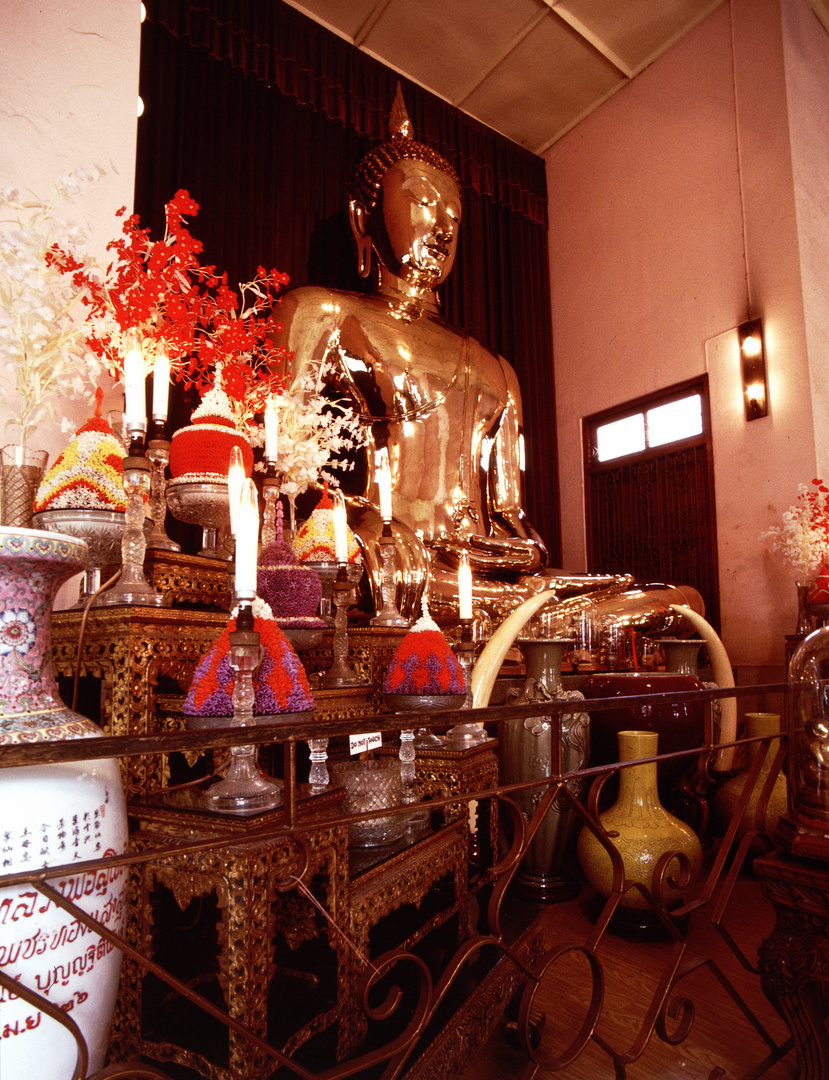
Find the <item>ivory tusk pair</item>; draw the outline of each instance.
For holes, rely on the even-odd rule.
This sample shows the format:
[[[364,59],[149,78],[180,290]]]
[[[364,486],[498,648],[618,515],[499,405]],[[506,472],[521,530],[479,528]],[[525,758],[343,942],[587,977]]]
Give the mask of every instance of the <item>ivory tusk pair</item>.
[[[479,657],[471,677],[473,708],[482,708],[488,705],[496,678],[508,651],[530,618],[549,602],[556,600],[554,592],[546,591],[529,598],[516,608],[495,631]],[[718,687],[725,689],[735,686],[732,669],[723,643],[712,626],[700,615],[690,607],[671,604],[671,609],[684,617],[700,635],[707,648],[715,681]],[[725,743],[735,741],[737,736],[737,708],[735,698],[723,698],[721,704],[720,741]],[[734,747],[719,750],[715,767],[721,771],[728,771],[733,765]]]

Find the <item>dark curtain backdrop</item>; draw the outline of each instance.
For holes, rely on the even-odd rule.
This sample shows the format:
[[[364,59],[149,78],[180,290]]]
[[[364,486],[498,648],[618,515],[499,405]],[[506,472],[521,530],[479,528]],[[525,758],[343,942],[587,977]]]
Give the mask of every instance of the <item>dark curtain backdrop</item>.
[[[292,287],[311,283],[360,290],[346,211],[346,191],[353,168],[367,149],[387,136],[388,115],[398,80],[418,139],[437,148],[456,168],[462,181],[463,219],[458,257],[442,296],[446,317],[507,358],[516,369],[523,393],[528,514],[548,545],[552,565],[560,566],[560,535],[544,161],[409,82],[278,0],[146,0],[147,18],[143,25],[140,92],[146,109],[138,124],[135,210],[154,237],[163,234],[165,203],[183,186],[201,206],[190,231],[205,243],[202,261],[227,271],[230,284],[252,279],[259,263],[289,273]],[[173,403],[173,425],[185,424],[194,403],[179,396]]]

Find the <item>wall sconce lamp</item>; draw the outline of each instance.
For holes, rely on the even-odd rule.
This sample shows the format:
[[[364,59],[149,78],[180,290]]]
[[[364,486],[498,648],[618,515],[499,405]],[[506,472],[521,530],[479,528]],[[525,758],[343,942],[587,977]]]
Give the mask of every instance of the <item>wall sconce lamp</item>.
[[[746,420],[749,421],[766,416],[768,412],[768,392],[762,323],[759,318],[742,323],[738,328],[738,334],[744,403]]]

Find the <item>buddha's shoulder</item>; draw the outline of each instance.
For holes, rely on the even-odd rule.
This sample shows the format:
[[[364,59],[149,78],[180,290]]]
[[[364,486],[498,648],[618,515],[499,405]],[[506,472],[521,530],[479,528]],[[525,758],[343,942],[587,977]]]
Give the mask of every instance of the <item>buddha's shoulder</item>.
[[[332,289],[321,286],[308,285],[295,288],[284,294],[281,303],[283,310],[291,311],[316,312],[331,314],[340,311],[349,312],[370,306],[372,298],[363,293]]]

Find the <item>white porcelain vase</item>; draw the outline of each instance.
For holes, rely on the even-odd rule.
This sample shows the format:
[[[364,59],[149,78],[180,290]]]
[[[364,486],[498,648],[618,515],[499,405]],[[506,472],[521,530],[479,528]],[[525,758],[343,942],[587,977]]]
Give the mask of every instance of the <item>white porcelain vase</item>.
[[[115,758],[0,769],[0,875],[27,873],[46,867],[66,866],[66,870],[47,881],[59,893],[114,932],[123,932],[127,868],[74,870],[73,865],[104,859],[127,851],[127,817],[119,767]],[[65,707],[59,697],[52,667],[50,615],[53,599],[61,584],[85,566],[87,544],[68,536],[33,530],[0,529],[0,745],[100,737],[100,729],[91,721]],[[120,973],[121,952],[27,882],[0,888],[0,971],[55,1006],[79,1027],[89,1056],[84,1075],[103,1068]],[[4,1080],[29,1080],[34,1075],[71,1080],[79,1059],[79,1046],[71,1031],[40,1007],[0,985],[0,1077]]]

